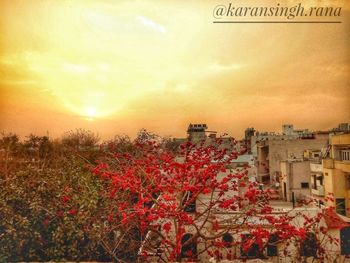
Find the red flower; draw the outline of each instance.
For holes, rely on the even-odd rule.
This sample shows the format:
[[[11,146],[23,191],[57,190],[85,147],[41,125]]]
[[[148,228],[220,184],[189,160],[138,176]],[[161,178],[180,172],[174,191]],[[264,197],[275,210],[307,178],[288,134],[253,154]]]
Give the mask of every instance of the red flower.
[[[109,214],[107,217],[107,220],[110,222],[114,221],[113,220],[113,214]]]
[[[75,209],[71,209],[66,213],[69,215],[73,216],[77,214],[77,210]]]
[[[163,226],[164,231],[168,234],[171,228],[171,223],[167,222],[169,223],[165,223]]]
[[[70,201],[70,197],[66,195],[65,195],[63,197],[62,195],[62,200],[64,203],[68,203],[66,202]]]
[[[56,213],[57,217],[63,217],[64,213],[63,211],[57,211]]]
[[[122,224],[126,224],[128,220],[127,218],[127,214],[126,213],[122,213],[122,218],[121,222]]]
[[[44,221],[42,222],[45,227],[47,227],[49,225],[50,221],[47,217],[46,219],[42,220]]]

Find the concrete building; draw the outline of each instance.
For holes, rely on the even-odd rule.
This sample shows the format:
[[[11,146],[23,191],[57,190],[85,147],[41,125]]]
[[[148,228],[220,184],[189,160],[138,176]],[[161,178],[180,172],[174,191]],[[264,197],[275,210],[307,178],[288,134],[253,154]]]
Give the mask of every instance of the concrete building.
[[[332,210],[313,207],[306,208],[302,207],[293,208],[292,206],[285,203],[272,203],[273,209],[269,216],[277,218],[287,216],[293,218],[291,224],[299,228],[304,225],[308,224],[305,218],[314,218],[321,214],[320,222],[314,226],[315,232],[307,232],[306,235],[313,237],[307,244],[282,241],[278,242],[278,239],[270,239],[277,243],[268,244],[263,250],[259,252],[259,248],[253,244],[249,250],[244,252],[243,247],[241,242],[250,238],[249,229],[246,227],[264,229],[273,232],[274,226],[266,220],[262,220],[259,216],[251,216],[248,221],[244,222],[240,219],[240,212],[232,213],[225,213],[225,209],[218,209],[212,214],[217,218],[215,230],[213,230],[213,224],[210,220],[203,223],[202,234],[210,235],[214,235],[218,232],[226,232],[223,236],[218,237],[215,242],[225,242],[225,246],[217,249],[224,260],[215,257],[215,255],[207,253],[206,249],[212,241],[207,241],[201,238],[195,239],[189,244],[181,246],[181,258],[178,262],[206,262],[227,263],[231,262],[235,263],[244,262],[256,263],[260,262],[273,263],[285,262],[290,263],[301,262],[312,263],[343,263],[347,262],[347,258],[350,254],[350,249],[348,245],[350,241],[350,235],[349,218],[339,216]],[[149,257],[147,262],[166,262],[166,257],[164,256],[162,261],[158,258],[167,252],[166,248],[152,231],[146,235],[140,250],[140,254],[146,252]],[[203,195],[198,197],[196,204],[187,212],[191,214],[202,211],[206,207],[203,205],[211,199],[207,196]],[[180,243],[187,243],[185,242],[194,236],[195,232],[193,227],[187,226]],[[316,234],[318,239],[322,241],[321,247],[327,251],[327,258],[319,259],[317,253],[319,244],[317,243]],[[183,252],[191,251],[195,258],[190,258]],[[175,241],[176,232],[174,228],[170,229]],[[226,260],[229,254],[236,259],[232,261]],[[341,242],[331,242],[329,236]],[[327,237],[323,232],[319,229],[327,229]],[[153,248],[154,244],[159,244],[156,249]],[[196,255],[199,251],[203,252]]]
[[[310,162],[302,159],[297,160],[296,158],[291,160],[281,161],[280,166],[282,177],[281,185],[282,189],[283,199],[289,202],[296,201],[304,199],[311,194],[310,183]]]
[[[283,125],[282,126],[282,131],[284,135],[293,135],[293,131],[294,131],[293,125],[289,124],[285,124]]]
[[[285,215],[292,215],[296,213],[300,216],[292,223],[299,227],[305,224],[304,216],[315,217],[320,213],[326,213],[317,227],[325,227],[327,233],[339,239],[340,243],[332,242],[321,246],[332,252],[330,258],[324,261],[317,259],[317,249],[305,250],[313,254],[308,257],[300,247],[287,246],[286,242],[280,242],[276,245],[268,246],[262,251],[263,257],[257,256],[256,246],[252,246],[251,250],[244,252],[240,243],[245,237],[249,239],[249,228],[256,226],[271,231],[274,226],[270,223],[252,215],[247,222],[242,222],[239,217],[244,214],[244,208],[238,208],[234,212],[222,207],[216,207],[213,211],[208,220],[201,217],[196,221],[199,225],[203,224],[202,233],[215,235],[219,231],[226,231],[225,235],[218,237],[216,241],[229,243],[229,247],[225,245],[220,251],[221,254],[229,253],[238,259],[232,262],[297,262],[299,252],[306,258],[306,262],[346,262],[344,256],[350,254],[347,244],[350,242],[350,228],[344,227],[344,222],[350,219],[343,218],[333,212],[322,207],[298,207],[294,209],[290,202],[276,201],[272,205],[271,217]],[[285,175],[281,182],[284,195],[286,201],[291,201],[293,194],[296,201],[312,194],[313,181],[311,179],[315,175],[315,184],[316,188],[324,183],[319,178],[322,172],[319,161],[322,154],[320,149],[328,146],[328,135],[318,139],[316,136],[312,139],[268,140],[263,142],[258,148],[259,165],[261,172],[263,160],[267,163],[265,167],[268,174],[272,171]],[[193,255],[200,251],[204,251],[210,242],[200,238],[186,244],[196,233],[196,228],[191,225],[187,225],[181,239],[182,246],[180,251],[190,251]],[[254,175],[254,156],[250,154],[245,154],[232,161],[230,166],[218,174],[218,180],[222,180],[228,173],[242,171],[249,165],[248,174]],[[140,253],[146,251],[147,255],[154,256],[154,262],[158,262],[159,256],[166,252],[166,246],[162,244],[155,233],[150,231],[145,238]],[[219,193],[215,191],[211,193],[201,193],[196,198],[185,210],[190,216],[195,216],[207,210],[208,206]],[[205,136],[206,126],[189,127],[189,137],[199,139],[203,138],[209,142],[217,137]],[[197,255],[194,262],[220,262],[220,259],[216,259],[210,254],[204,252]],[[236,195],[242,196],[246,188],[239,183],[239,187],[225,193],[224,198],[229,198]],[[175,238],[177,233],[172,225],[169,233]],[[349,157],[342,145],[340,156]],[[185,193],[177,202],[181,203],[188,198]],[[188,261],[189,259],[184,252],[180,261]],[[318,229],[316,233],[323,236],[323,232]],[[248,176],[248,180],[253,180],[255,176]],[[167,222],[165,217],[160,224]],[[238,183],[237,178],[231,179]],[[213,226],[215,217],[215,232]],[[154,243],[158,246],[154,250]],[[315,233],[308,232],[311,236]],[[311,247],[317,247],[316,243]],[[334,148],[336,143],[334,140]],[[319,240],[323,240],[321,236]]]
[[[189,141],[198,142],[202,140],[205,140],[207,137],[205,133],[207,129],[208,128],[206,124],[189,124],[187,131]]]
[[[264,132],[262,133],[258,132],[253,136],[251,138],[251,151],[254,156],[257,157],[258,153],[258,149],[259,143],[267,141],[278,140],[290,140],[298,138],[298,136],[296,135],[276,134],[277,133]]]
[[[187,134],[188,134],[187,138],[177,138],[173,139],[173,142],[178,142],[178,145],[186,141],[189,141],[195,144],[203,144],[203,146],[214,145],[218,146],[219,149],[226,149],[231,151],[235,150],[239,152],[246,148],[244,142],[240,142],[236,140],[232,137],[225,134],[218,136],[216,131],[209,131],[207,124],[194,124],[190,123],[187,129]]]
[[[330,140],[330,152],[329,157],[323,160],[323,170],[325,191],[326,195],[330,193],[332,198],[328,200],[328,205],[332,205],[336,207],[337,213],[344,215],[350,216],[350,148],[350,134],[343,134],[339,135],[333,135]]]
[[[256,155],[257,157],[257,149],[259,142],[263,141],[278,140],[290,140],[300,138],[306,139],[308,138],[310,139],[314,137],[314,133],[308,131],[310,130],[306,129],[302,129],[296,130],[292,124],[283,124],[282,127],[282,133],[268,132],[257,132],[252,128],[248,128],[246,131],[250,129],[253,129],[255,133],[254,134],[253,136],[250,136],[251,140],[251,151],[255,157]]]
[[[319,136],[316,133],[313,138],[307,139],[298,138],[282,140],[270,140],[262,141],[257,144],[257,172],[258,180],[264,183],[273,183],[278,182],[279,178],[281,175],[280,162],[286,160],[299,159],[303,159],[304,151],[310,149],[319,151],[328,147],[328,133],[325,137],[323,134]]]
[[[311,183],[311,196],[318,199],[320,204],[324,204],[325,190],[324,181],[323,170],[323,166],[321,162],[312,161],[314,162],[310,162]]]
[[[333,132],[338,133],[346,133],[350,132],[350,124],[346,123],[340,123],[337,128],[332,129]]]
[[[255,129],[253,128],[248,128],[245,130],[244,143],[244,144],[249,154],[250,152],[251,154],[251,146],[252,138],[255,134]]]

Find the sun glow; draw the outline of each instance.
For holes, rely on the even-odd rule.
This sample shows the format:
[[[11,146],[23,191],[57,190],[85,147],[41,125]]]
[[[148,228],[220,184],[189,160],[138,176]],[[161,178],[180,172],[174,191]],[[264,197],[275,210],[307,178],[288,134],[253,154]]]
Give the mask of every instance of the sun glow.
[[[117,113],[122,114],[121,110],[129,104],[142,98],[161,82],[164,86],[163,76],[159,77],[159,72],[149,67],[149,61],[159,60],[161,56],[160,52],[168,51],[159,49],[159,41],[167,35],[166,27],[151,17],[133,13],[121,15],[120,10],[110,9],[103,5],[92,5],[78,4],[73,5],[64,1],[59,4],[45,5],[38,5],[41,14],[50,14],[37,17],[31,30],[37,35],[42,36],[44,40],[39,49],[30,50],[15,56],[2,57],[2,61],[9,61],[11,65],[29,72],[38,79],[39,86],[44,90],[50,93],[64,106],[65,110],[84,118],[94,119],[110,116]],[[26,19],[30,19],[30,12],[25,12]],[[141,50],[135,43],[142,43],[143,47]],[[13,27],[17,26],[15,20],[14,23]]]
[[[90,106],[86,108],[85,111],[87,117],[94,118],[97,116],[97,111],[95,107],[91,106]]]
[[[29,0],[24,1],[0,1],[0,130],[21,130],[30,133],[51,127],[58,135],[69,127],[86,127],[111,133],[117,130],[130,134],[140,127],[152,129],[157,133],[182,136],[184,127],[189,122],[205,122],[226,132],[233,129],[242,130],[252,125],[269,130],[277,130],[277,123],[294,121],[296,116],[302,116],[297,126],[319,129],[326,128],[349,119],[348,107],[350,95],[349,82],[349,55],[347,41],[349,37],[349,20],[344,14],[341,25],[312,26],[307,24],[258,26],[212,24],[212,12],[215,5],[210,1],[145,1],[51,0],[41,1]],[[338,1],[343,3],[345,14],[349,13],[350,1]],[[310,1],[310,5],[323,6],[322,1]],[[245,5],[245,0],[237,0],[237,5]],[[313,106],[310,112],[310,101]]]

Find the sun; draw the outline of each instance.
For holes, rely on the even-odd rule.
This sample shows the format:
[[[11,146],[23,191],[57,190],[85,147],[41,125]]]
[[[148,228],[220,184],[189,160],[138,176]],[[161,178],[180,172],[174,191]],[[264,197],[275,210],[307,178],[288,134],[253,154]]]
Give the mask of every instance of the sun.
[[[89,118],[96,118],[97,116],[97,111],[96,107],[92,106],[89,106],[85,108],[85,116]]]

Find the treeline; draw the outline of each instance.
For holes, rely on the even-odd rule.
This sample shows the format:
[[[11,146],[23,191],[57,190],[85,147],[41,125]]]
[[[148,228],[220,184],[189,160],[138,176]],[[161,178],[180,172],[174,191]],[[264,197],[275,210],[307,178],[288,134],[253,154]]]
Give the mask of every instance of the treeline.
[[[29,135],[22,140],[15,134],[3,132],[0,136],[0,239],[0,262],[33,261],[47,261],[51,260],[68,261],[136,261],[140,238],[137,229],[127,230],[120,227],[120,220],[116,218],[111,219],[112,214],[118,215],[110,193],[110,183],[103,181],[90,171],[99,162],[104,161],[117,153],[131,153],[136,154],[138,142],[147,141],[151,139],[161,141],[161,145],[170,150],[177,150],[178,143],[141,130],[134,141],[127,136],[116,136],[114,140],[102,142],[97,134],[83,129],[66,132],[60,139],[53,140],[46,136]],[[123,236],[123,230],[129,234]]]

